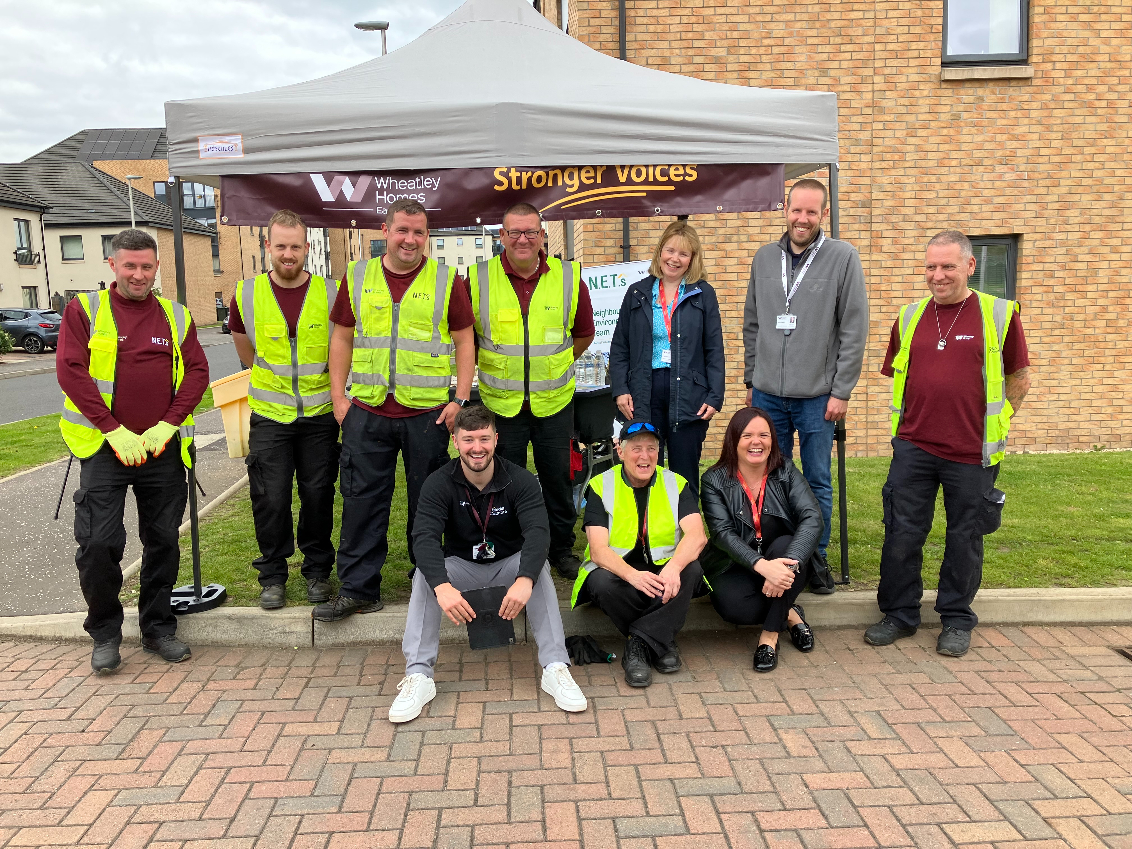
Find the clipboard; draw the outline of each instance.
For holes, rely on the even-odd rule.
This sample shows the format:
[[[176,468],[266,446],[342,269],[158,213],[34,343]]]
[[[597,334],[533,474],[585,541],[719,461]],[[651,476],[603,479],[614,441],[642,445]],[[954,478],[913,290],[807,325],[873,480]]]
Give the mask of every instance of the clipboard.
[[[462,592],[464,598],[473,608],[476,618],[467,623],[470,648],[477,650],[511,646],[515,641],[514,621],[502,619],[498,614],[508,588],[504,586],[494,586]]]

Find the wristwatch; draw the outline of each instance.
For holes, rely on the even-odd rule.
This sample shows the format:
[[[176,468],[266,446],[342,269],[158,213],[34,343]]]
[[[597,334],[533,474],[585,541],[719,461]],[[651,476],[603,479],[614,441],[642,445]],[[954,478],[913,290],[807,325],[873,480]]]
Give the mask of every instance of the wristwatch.
[[[462,399],[457,397],[453,399],[454,403],[455,403],[462,408],[466,406],[470,403],[470,399]]]

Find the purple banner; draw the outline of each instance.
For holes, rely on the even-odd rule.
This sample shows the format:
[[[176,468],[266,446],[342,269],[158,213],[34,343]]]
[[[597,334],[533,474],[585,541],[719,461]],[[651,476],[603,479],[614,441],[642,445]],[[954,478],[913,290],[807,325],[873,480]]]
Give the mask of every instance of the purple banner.
[[[783,165],[726,165],[664,164],[527,168],[512,167],[410,171],[250,175],[221,178],[222,223],[233,225],[263,225],[278,209],[287,208],[299,214],[309,226],[337,228],[379,228],[390,203],[407,196],[426,206],[431,228],[499,224],[506,207],[523,200],[541,209],[545,220],[559,220],[687,215],[781,210],[784,192]]]

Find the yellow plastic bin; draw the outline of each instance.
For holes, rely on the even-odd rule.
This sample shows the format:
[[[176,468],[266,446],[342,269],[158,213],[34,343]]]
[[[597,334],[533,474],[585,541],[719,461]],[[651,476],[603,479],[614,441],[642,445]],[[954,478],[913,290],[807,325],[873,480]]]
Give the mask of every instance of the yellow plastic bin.
[[[247,456],[249,452],[250,412],[248,397],[251,370],[249,369],[211,383],[214,403],[221,411],[230,458],[238,458]]]

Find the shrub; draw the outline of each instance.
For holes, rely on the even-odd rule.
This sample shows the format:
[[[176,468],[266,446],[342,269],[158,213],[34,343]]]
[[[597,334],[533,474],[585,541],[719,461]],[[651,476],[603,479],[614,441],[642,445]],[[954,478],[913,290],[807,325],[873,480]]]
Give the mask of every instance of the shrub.
[[[13,337],[4,331],[0,330],[0,355],[6,354],[12,352],[14,345]]]

